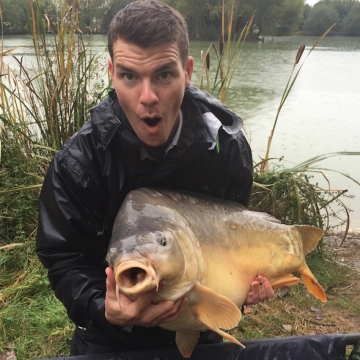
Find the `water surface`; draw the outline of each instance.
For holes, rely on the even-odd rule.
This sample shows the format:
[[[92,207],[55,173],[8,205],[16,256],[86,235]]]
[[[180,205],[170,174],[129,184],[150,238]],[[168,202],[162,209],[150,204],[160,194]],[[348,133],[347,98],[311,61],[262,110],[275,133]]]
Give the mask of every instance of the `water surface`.
[[[285,167],[291,167],[318,155],[341,151],[360,151],[360,38],[328,37],[306,58],[293,88],[280,113],[271,147],[270,156],[276,158],[284,157],[282,162]],[[300,63],[300,65],[317,39],[313,37],[287,37],[285,38],[266,38],[264,43],[246,44],[242,51],[239,65],[235,74],[226,103],[243,118],[247,134],[253,150],[253,155],[256,162],[265,156],[267,142],[282,95],[293,67],[299,44],[307,45]],[[352,210],[350,228],[360,232],[360,186],[340,174],[330,171],[323,171],[330,182],[331,189],[347,189],[354,199],[343,199],[347,206]],[[360,181],[360,156],[336,156],[322,162],[318,166],[343,172]],[[200,49],[206,50],[209,43],[191,43],[191,52],[200,64]],[[314,178],[324,187],[328,185],[320,174]],[[199,75],[200,65],[195,75],[195,80]]]
[[[360,151],[360,38],[327,37],[306,59],[294,86],[280,114],[271,147],[270,156],[276,158],[283,157],[282,164],[286,167],[291,167],[301,162],[318,155],[341,151]],[[245,45],[227,97],[227,105],[233,109],[243,118],[246,132],[252,147],[254,159],[257,163],[265,155],[267,140],[275,118],[278,106],[293,66],[298,47],[302,44],[307,45],[300,64],[318,38],[313,37],[268,37],[261,43],[249,43]],[[330,182],[331,189],[346,189],[355,199],[344,199],[345,204],[352,210],[350,228],[360,232],[360,186],[336,172],[326,171],[324,173]],[[336,156],[322,162],[319,166],[347,173],[360,183],[360,156]],[[7,36],[4,42],[5,48],[20,46],[14,53],[30,63],[36,62],[31,38],[27,36]],[[210,42],[191,42],[190,47],[191,54],[195,59],[195,68],[193,83],[197,84],[202,62],[200,58],[201,49],[205,52]],[[92,52],[100,53],[104,60],[104,66],[98,70],[106,72],[106,36],[85,37],[85,42],[90,41],[92,45]],[[323,186],[327,186],[321,175],[315,177]],[[5,61],[12,64],[12,60],[9,56]]]

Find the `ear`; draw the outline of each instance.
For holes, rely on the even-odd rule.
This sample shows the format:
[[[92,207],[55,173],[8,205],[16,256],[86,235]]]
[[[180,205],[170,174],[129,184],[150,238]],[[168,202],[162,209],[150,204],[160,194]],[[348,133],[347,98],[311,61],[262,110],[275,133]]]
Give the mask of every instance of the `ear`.
[[[190,55],[187,60],[187,63],[185,69],[185,83],[187,89],[190,85],[190,83],[193,71],[194,63],[194,61],[192,57]]]
[[[108,61],[108,70],[110,74],[112,81],[113,84],[114,82],[114,68],[113,63],[111,58],[109,58]]]

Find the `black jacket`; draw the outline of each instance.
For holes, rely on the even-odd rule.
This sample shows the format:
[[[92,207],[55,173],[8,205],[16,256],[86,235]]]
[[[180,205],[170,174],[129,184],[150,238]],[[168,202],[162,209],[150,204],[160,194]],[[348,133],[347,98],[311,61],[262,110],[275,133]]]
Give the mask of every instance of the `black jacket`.
[[[41,192],[36,250],[41,261],[48,270],[49,279],[57,297],[66,307],[69,317],[76,325],[98,331],[107,337],[123,335],[124,341],[131,342],[136,331],[124,334],[106,321],[104,314],[105,280],[105,258],[114,220],[121,203],[130,190],[141,187],[161,187],[205,193],[217,197],[235,200],[246,206],[250,196],[253,172],[251,150],[241,130],[242,122],[234,113],[208,94],[194,87],[186,90],[182,106],[184,120],[178,144],[166,154],[157,154],[141,159],[141,144],[129,125],[113,91],[97,106],[91,110],[91,120],[85,124],[81,130],[71,137],[56,155],[50,165]],[[223,123],[218,132],[218,146],[212,149],[205,113],[210,112]],[[155,328],[142,330],[146,336]]]

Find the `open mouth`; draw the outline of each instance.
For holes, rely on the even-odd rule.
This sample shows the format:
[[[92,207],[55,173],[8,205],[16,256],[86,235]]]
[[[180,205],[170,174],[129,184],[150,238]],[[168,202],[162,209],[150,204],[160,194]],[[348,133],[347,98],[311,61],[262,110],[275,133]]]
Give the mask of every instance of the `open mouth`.
[[[160,121],[160,118],[146,118],[144,119],[143,119],[148,126],[153,127],[157,125]]]
[[[117,286],[117,290],[124,294],[128,297],[133,300],[145,292],[155,288],[157,291],[159,287],[159,280],[157,276],[154,268],[144,260],[130,260],[124,260],[114,267],[115,277],[116,282]]]

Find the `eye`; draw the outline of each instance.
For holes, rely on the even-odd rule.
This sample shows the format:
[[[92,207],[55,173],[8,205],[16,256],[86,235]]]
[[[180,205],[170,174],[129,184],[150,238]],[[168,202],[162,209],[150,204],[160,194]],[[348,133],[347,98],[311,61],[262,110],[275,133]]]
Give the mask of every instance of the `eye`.
[[[159,74],[159,78],[162,80],[168,80],[171,76],[170,72],[163,72]]]
[[[155,240],[162,246],[166,246],[168,243],[168,242],[165,236],[161,233],[155,233],[154,236],[155,236]]]
[[[126,81],[132,81],[136,78],[135,77],[133,74],[129,73],[124,73],[120,75],[122,76],[121,77]]]

